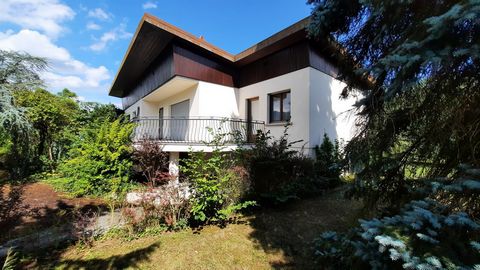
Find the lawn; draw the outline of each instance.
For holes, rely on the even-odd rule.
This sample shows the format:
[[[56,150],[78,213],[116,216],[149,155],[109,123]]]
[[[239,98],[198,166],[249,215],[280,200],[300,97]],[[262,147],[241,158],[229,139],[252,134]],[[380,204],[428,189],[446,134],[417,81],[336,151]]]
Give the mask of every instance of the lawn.
[[[357,219],[361,214],[361,203],[343,199],[341,190],[337,190],[320,197],[296,202],[280,209],[263,209],[252,215],[241,217],[238,221],[223,228],[216,226],[207,226],[199,230],[188,230],[128,241],[120,239],[111,239],[95,241],[91,247],[72,246],[60,251],[53,252],[39,264],[38,268],[77,269],[220,269],[269,269],[273,268],[292,269],[307,269],[312,267],[312,257],[311,240],[325,230],[344,230],[355,224]],[[34,264],[29,266],[35,268]]]

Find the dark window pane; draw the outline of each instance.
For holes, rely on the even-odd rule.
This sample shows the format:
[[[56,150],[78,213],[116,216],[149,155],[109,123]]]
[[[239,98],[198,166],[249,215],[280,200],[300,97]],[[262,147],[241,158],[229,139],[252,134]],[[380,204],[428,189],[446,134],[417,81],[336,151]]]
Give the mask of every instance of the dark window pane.
[[[282,115],[282,119],[283,121],[287,121],[290,120],[290,108],[291,104],[290,93],[288,92],[283,94],[283,103],[282,110],[283,108]]]
[[[285,92],[283,93],[275,94],[269,96],[270,101],[270,122],[277,122],[286,121],[290,120],[290,111],[291,111],[290,107],[291,105],[290,92]]]
[[[277,95],[272,95],[271,98],[271,121],[281,121],[281,96]]]

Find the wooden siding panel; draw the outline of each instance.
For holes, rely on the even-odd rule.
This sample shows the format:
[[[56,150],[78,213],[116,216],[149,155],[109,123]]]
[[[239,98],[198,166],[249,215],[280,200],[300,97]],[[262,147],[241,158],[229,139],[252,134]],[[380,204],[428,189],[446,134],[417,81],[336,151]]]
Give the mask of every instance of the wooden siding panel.
[[[159,31],[155,26],[148,24],[144,24],[139,30],[137,38],[137,42],[133,43],[128,52],[128,56],[119,71],[113,85],[111,94],[118,97],[124,97],[135,87],[139,79],[143,77],[146,71],[154,62],[159,57],[157,57],[168,45],[172,39],[172,35]]]
[[[252,63],[240,68],[240,79],[237,87],[242,87],[266,80],[298,70],[309,66],[309,59],[308,42],[300,42],[256,61]]]
[[[126,97],[122,98],[122,104],[124,108],[127,108],[156,89],[169,80],[174,76],[173,59],[173,52],[171,47],[163,52],[152,64],[143,74],[143,75],[136,85],[128,94]]]
[[[332,60],[328,59],[325,57],[326,53],[322,53],[320,48],[314,44],[309,44],[309,58],[310,66],[322,72],[335,78],[338,76],[338,68],[337,68],[332,64]]]
[[[213,83],[233,87],[235,74],[233,67],[214,59],[205,57],[196,52],[174,44],[174,63],[175,75]]]
[[[197,50],[180,43],[175,43],[168,46],[163,51],[144,73],[142,77],[123,100],[123,107],[127,108],[165,83],[176,75],[207,82],[233,87],[243,87],[289,73],[310,66],[333,77],[337,77],[338,71],[331,61],[324,57],[320,48],[305,40],[273,53],[244,66],[234,66],[234,64],[225,62],[211,55],[207,52]]]

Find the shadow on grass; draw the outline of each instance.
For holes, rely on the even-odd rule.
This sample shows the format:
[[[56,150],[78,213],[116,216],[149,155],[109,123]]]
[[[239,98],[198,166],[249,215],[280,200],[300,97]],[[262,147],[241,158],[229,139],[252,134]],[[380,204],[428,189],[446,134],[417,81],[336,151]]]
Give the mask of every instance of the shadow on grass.
[[[282,217],[282,212],[287,216],[289,206],[284,208],[288,209],[263,209],[257,211],[250,221],[250,226],[255,229],[250,235],[250,237],[259,249],[263,249],[266,253],[273,254],[280,254],[279,259],[275,261],[269,261],[273,269],[303,269],[308,268],[305,261],[311,261],[311,257],[307,249],[309,248],[311,239],[304,239],[297,236],[296,228],[298,226],[297,221],[291,220],[287,217]],[[299,220],[298,222],[303,222]]]
[[[251,217],[250,224],[254,231],[249,235],[253,242],[267,253],[274,254],[280,254],[277,261],[270,261],[270,264],[273,269],[318,269],[318,265],[314,264],[314,247],[313,242],[315,238],[319,237],[322,232],[330,230],[343,231],[356,224],[362,206],[360,202],[344,199],[343,192],[337,190],[327,192],[327,194],[313,198],[295,201],[279,207],[258,209]]]
[[[95,258],[95,259],[66,260],[63,260],[57,263],[56,263],[55,267],[62,269],[91,269],[95,270],[112,269],[116,269],[135,268],[140,269],[140,264],[149,260],[150,255],[161,245],[158,243],[154,243],[144,248],[136,250],[126,254],[122,255],[117,255],[102,259]]]
[[[193,235],[194,234],[200,234],[206,226],[215,226],[219,228],[224,229],[229,225],[233,225],[234,224],[238,225],[243,224],[245,224],[249,223],[242,218],[238,217],[232,217],[226,220],[214,222],[210,222],[206,224],[203,224],[195,225],[191,227]]]

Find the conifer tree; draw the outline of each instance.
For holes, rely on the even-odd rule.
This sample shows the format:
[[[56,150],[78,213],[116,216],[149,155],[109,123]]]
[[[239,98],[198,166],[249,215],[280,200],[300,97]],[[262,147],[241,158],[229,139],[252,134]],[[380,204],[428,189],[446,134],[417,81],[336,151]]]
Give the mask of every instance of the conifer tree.
[[[8,164],[13,173],[12,177],[22,177],[29,166],[31,155],[31,140],[32,126],[27,117],[24,108],[16,106],[13,96],[13,92],[26,89],[31,90],[44,85],[39,77],[37,72],[44,70],[47,64],[45,60],[41,58],[31,56],[23,53],[4,51],[0,50],[0,136],[2,136],[2,141],[11,140],[12,148],[10,152],[12,164]]]
[[[406,177],[449,175],[462,163],[480,165],[480,0],[427,0],[407,1],[339,0],[310,0],[313,7],[311,23],[308,29],[311,37],[324,43],[326,52],[331,53],[340,66],[341,79],[348,83],[342,95],[346,96],[358,91],[365,97],[357,105],[360,129],[346,149],[348,157],[359,169],[357,187],[373,206],[380,199],[394,204],[404,194],[408,194]]]

